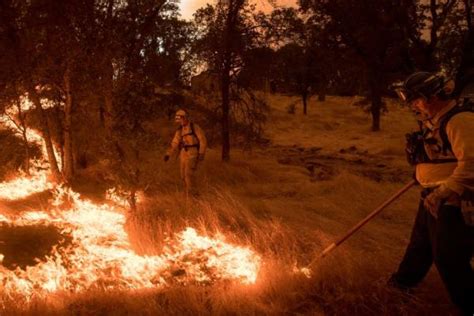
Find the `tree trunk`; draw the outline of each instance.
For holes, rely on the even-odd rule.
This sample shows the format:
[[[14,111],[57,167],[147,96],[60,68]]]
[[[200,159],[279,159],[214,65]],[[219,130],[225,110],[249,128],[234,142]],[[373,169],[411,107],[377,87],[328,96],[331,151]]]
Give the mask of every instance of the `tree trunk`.
[[[374,97],[372,97],[372,104],[371,108],[372,120],[372,131],[380,131],[380,121],[381,107],[381,103],[380,98]]]
[[[307,115],[307,100],[308,96],[306,92],[306,91],[302,93],[303,110],[303,114],[306,115]]]
[[[26,133],[26,129],[25,128],[22,132],[23,141],[25,148],[25,152],[26,156],[24,164],[25,173],[28,175],[30,175],[30,151]]]
[[[100,126],[104,127],[105,125],[105,109],[104,105],[105,101],[104,99],[104,103],[100,102],[99,103],[99,118]]]
[[[466,23],[468,26],[466,37],[464,44],[463,51],[460,63],[458,69],[456,77],[456,92],[460,93],[465,86],[471,81],[474,80],[474,33],[473,8],[471,0],[464,0],[465,12]]]
[[[104,64],[104,69],[102,81],[103,85],[103,89],[104,105],[103,109],[100,109],[101,112],[100,115],[103,116],[103,120],[107,135],[110,137],[113,133],[113,66],[111,60],[107,60]]]
[[[104,98],[103,103],[99,107],[99,119],[101,124],[105,129],[107,138],[110,138],[112,130],[113,124],[112,120],[113,116],[113,66],[111,56],[112,52],[110,50],[106,50],[103,55],[102,64],[101,78],[103,98]],[[113,41],[113,23],[115,0],[107,0],[106,3],[107,4],[105,24],[105,41],[108,42]]]
[[[222,52],[222,61],[223,63],[221,77],[222,114],[222,161],[230,161],[230,120],[229,116],[230,112],[230,92],[231,70],[233,59],[232,42],[237,20],[240,10],[244,4],[244,0],[228,0],[228,9],[225,23],[224,36],[225,40]]]
[[[24,163],[25,174],[30,175],[30,150],[27,135],[27,127],[25,121],[25,115],[22,110],[21,105],[21,104],[18,100],[16,103],[18,111],[18,114],[19,124],[23,142],[25,147],[25,153],[26,157]]]
[[[64,180],[69,183],[74,175],[73,149],[72,146],[72,109],[73,103],[71,87],[70,68],[68,66],[64,74],[63,81],[66,100],[65,101],[65,109],[64,132],[64,148],[63,173]]]
[[[222,99],[222,161],[230,161],[230,118],[229,120],[230,106],[230,63],[226,61],[222,75],[222,85],[221,89]]]
[[[51,172],[52,180],[56,182],[61,182],[62,178],[58,166],[51,137],[51,134],[47,118],[45,111],[42,107],[39,97],[35,90],[33,84],[30,89],[30,96],[33,103],[38,111],[40,117],[40,121],[42,132],[43,138],[45,142],[45,145]]]
[[[380,121],[382,104],[381,87],[380,88],[381,82],[381,77],[377,69],[377,68],[371,70],[370,76],[369,81],[370,79],[371,106],[370,110],[372,117],[372,131],[380,131]]]
[[[318,93],[318,101],[323,102],[326,100],[326,90],[327,86],[324,82],[323,84],[320,84],[320,87]]]

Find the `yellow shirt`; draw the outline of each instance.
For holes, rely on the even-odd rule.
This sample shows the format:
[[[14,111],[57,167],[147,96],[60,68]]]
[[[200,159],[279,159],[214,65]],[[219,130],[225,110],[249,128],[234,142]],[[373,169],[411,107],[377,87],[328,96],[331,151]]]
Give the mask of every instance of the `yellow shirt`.
[[[439,144],[429,145],[425,145],[426,151],[430,159],[449,159],[456,158],[458,162],[434,163],[424,163],[416,165],[416,177],[421,186],[428,187],[445,186],[460,195],[467,191],[474,192],[474,113],[470,112],[463,112],[455,115],[449,120],[446,126],[446,134],[452,148],[452,152],[448,151],[447,156],[444,156],[440,150]],[[432,137],[440,141],[439,130],[440,118],[457,104],[452,104],[437,115],[431,120],[427,122]]]

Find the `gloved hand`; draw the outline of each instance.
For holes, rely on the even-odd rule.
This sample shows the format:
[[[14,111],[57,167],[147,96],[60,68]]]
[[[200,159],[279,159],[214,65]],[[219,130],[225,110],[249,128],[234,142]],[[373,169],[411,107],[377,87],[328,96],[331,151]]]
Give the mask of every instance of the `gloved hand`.
[[[205,155],[200,153],[198,156],[198,160],[200,161],[204,161]]]
[[[169,159],[171,157],[167,154],[166,154],[163,159],[166,163]]]
[[[443,203],[447,200],[458,197],[457,193],[446,187],[440,186],[427,196],[424,200],[424,207],[431,213],[433,217],[438,218],[438,212],[441,205]]]

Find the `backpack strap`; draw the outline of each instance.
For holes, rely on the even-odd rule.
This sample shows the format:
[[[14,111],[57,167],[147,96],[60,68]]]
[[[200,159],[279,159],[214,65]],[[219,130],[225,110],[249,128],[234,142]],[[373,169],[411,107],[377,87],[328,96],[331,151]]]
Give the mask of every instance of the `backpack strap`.
[[[200,146],[200,142],[195,132],[194,125],[191,121],[190,126],[191,132],[183,135],[182,129],[183,130],[182,126],[178,127],[181,132],[181,138],[180,147],[186,149],[187,151],[187,148],[196,147],[199,151]],[[184,137],[190,135],[194,136],[197,141],[197,144],[191,145],[185,145],[184,141]]]
[[[194,125],[191,121],[190,126],[191,132],[187,134],[185,134],[183,135],[182,133],[181,137],[187,136],[191,135],[196,137],[197,139],[197,135],[195,133]],[[180,128],[182,132],[182,127],[180,127]]]
[[[440,137],[443,143],[443,147],[442,150],[444,155],[446,155],[448,151],[452,151],[452,147],[447,135],[446,128],[448,123],[451,118],[457,114],[465,112],[474,112],[474,102],[470,101],[469,99],[465,99],[461,106],[456,106],[443,116],[441,120],[440,125],[439,131]]]

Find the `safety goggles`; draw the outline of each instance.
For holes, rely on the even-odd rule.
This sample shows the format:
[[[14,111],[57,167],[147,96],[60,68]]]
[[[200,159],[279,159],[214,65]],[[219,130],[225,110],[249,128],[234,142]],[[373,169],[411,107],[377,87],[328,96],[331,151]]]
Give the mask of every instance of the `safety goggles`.
[[[401,101],[408,103],[415,99],[419,97],[421,97],[421,95],[414,93],[406,89],[402,88],[398,88],[394,90],[397,94],[397,95]]]
[[[177,115],[175,117],[175,121],[180,121],[180,120],[185,118],[185,116]]]

